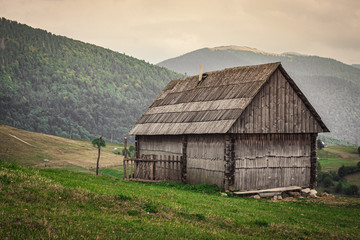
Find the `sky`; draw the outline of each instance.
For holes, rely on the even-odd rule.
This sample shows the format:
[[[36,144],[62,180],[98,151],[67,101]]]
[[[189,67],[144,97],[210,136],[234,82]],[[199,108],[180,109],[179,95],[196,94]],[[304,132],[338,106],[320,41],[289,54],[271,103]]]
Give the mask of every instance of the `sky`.
[[[167,59],[175,57],[200,48],[233,45],[246,46],[273,53],[293,52],[324,57],[333,58],[348,64],[360,64],[360,0],[207,0],[0,0],[0,16],[37,28],[43,29],[55,34],[90,43],[138,58],[154,64]]]

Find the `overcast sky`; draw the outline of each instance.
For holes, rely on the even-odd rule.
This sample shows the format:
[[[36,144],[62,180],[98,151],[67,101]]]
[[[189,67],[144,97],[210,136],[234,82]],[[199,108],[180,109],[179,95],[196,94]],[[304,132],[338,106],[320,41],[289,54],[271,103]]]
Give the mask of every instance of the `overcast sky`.
[[[333,58],[349,64],[360,63],[360,0],[217,0],[85,0],[0,0],[0,16],[26,24],[33,27],[46,30],[54,34],[61,35],[111,49],[152,63],[156,63],[200,48],[231,45],[247,46],[270,52],[279,53],[292,51],[312,55]]]

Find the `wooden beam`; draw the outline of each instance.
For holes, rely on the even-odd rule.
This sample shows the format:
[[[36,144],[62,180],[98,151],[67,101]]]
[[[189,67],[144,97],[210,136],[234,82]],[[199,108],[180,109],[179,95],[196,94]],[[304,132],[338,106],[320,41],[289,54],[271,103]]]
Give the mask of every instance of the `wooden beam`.
[[[317,177],[317,146],[316,141],[317,137],[317,133],[313,134],[311,134],[310,141],[311,141],[310,160],[310,188],[315,188],[317,185],[316,179]]]
[[[187,149],[188,139],[187,135],[183,135],[182,144],[182,154],[180,166],[181,166],[181,180],[183,183],[187,183]]]
[[[227,191],[231,190],[234,184],[235,163],[234,158],[235,154],[234,153],[234,139],[231,135],[227,134],[225,137],[224,159],[225,168],[225,172],[224,185],[225,191]]]
[[[238,192],[233,192],[233,194],[238,195],[254,194],[257,193],[275,192],[284,192],[288,191],[301,190],[302,188],[303,187],[295,186],[291,186],[289,187],[273,188],[269,189],[257,190],[246,191]]]

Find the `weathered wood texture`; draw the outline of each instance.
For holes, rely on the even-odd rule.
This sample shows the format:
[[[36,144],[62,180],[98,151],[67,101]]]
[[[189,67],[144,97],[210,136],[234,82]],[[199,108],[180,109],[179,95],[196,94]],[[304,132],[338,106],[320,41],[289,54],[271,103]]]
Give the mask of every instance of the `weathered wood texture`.
[[[225,137],[224,135],[188,135],[187,150],[187,182],[191,184],[197,184],[202,183],[215,184],[221,187],[224,186],[225,168],[224,159]]]
[[[138,136],[139,154],[139,156],[144,155],[155,155],[158,157],[161,155],[168,155],[179,156],[179,157],[183,155],[183,148],[182,141],[183,137],[181,136]]]
[[[280,70],[276,70],[267,83],[263,85],[262,89],[258,93],[244,111],[239,119],[234,124],[229,131],[231,133],[313,133],[322,132],[323,130],[315,116],[308,107],[291,86]]]
[[[317,177],[317,143],[316,145],[317,134],[311,134],[311,145],[310,160],[311,164],[310,179],[310,186],[311,188],[315,188],[317,185],[316,179]]]
[[[224,134],[229,132],[233,133],[270,132],[290,132],[294,130],[298,132],[327,132],[328,130],[315,110],[283,68],[280,63],[271,63],[261,65],[238,67],[205,73],[200,83],[197,76],[171,81],[142,116],[131,130],[129,134],[146,135],[171,135],[194,134]],[[297,117],[306,119],[297,123]],[[294,128],[292,123],[300,124]],[[246,124],[241,120],[239,118],[246,120]],[[232,127],[237,120],[236,126]]]
[[[187,149],[188,137],[185,135],[183,135],[182,140],[182,153],[181,170],[181,180],[183,183],[187,183]]]
[[[143,154],[142,158],[138,158],[126,159],[123,160],[124,170],[124,179],[129,180],[148,181],[156,181],[160,180],[165,181],[181,181],[181,157],[176,156],[167,156],[165,155],[158,158],[155,156],[144,156]]]
[[[137,151],[139,156],[143,156],[147,158],[157,159],[158,161],[156,168],[159,172],[159,174],[163,174],[166,169],[172,169],[174,166],[167,165],[167,161],[170,159],[164,159],[164,155],[172,157],[174,161],[177,159],[183,158],[184,159],[179,166],[176,166],[176,175],[177,176],[178,172],[181,175],[179,179],[176,177],[176,180],[186,182],[186,154],[183,154],[186,149],[186,145],[183,144],[184,136],[137,136]],[[165,180],[169,180],[173,181],[175,179],[171,179],[171,176],[160,175],[160,179]],[[150,163],[138,163],[138,166],[144,169],[146,169],[150,166],[146,166]],[[166,160],[165,162],[158,160]],[[139,178],[142,176],[137,176]],[[144,176],[146,180],[146,175]]]
[[[253,97],[274,71],[279,67],[280,63],[271,63],[262,65],[231,68],[207,73],[206,78],[199,83],[198,76],[194,76],[170,82],[149,108],[142,116],[130,132],[130,134],[153,135],[199,134],[220,133],[226,133],[242,112],[249,103]]]
[[[225,135],[225,140],[224,159],[225,174],[224,183],[224,187],[226,191],[231,190],[231,189],[234,184],[235,163],[234,158],[234,138],[230,135]]]
[[[280,187],[297,186],[308,187],[310,183],[310,159],[311,145],[310,134],[240,134],[235,136],[234,150],[235,156],[235,180],[234,189],[243,191],[261,189]]]

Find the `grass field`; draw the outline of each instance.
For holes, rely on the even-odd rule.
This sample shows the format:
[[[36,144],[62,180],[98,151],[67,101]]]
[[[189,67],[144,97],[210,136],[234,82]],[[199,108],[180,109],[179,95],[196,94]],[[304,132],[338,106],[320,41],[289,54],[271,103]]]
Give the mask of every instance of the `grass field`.
[[[91,168],[95,165],[97,153],[89,141],[80,141],[24,131],[6,126],[0,125],[0,136],[4,141],[0,146],[0,239],[220,239],[277,239],[281,238],[292,239],[360,239],[360,199],[335,197],[306,200],[302,199],[274,202],[267,199],[256,199],[233,197],[221,197],[219,188],[209,185],[187,185],[179,183],[145,183],[122,181],[123,171],[121,166],[100,169],[101,176],[94,176]],[[320,161],[324,171],[334,170],[343,165],[355,165],[360,159],[352,147],[332,146],[319,151]],[[111,152],[114,147],[122,148],[120,144],[110,144],[102,150],[101,166],[121,163],[122,157]],[[357,176],[348,175],[349,181],[358,181]],[[30,169],[16,164],[35,167]],[[45,163],[44,158],[51,160]]]
[[[41,168],[64,168],[74,171],[89,172],[89,169],[96,167],[97,153],[97,149],[93,147],[90,141],[78,140],[69,139],[55,136],[32,132],[27,131],[3,125],[0,125],[0,137],[3,141],[0,145],[0,159],[20,164],[26,166]],[[100,167],[104,167],[122,163],[122,156],[114,154],[112,150],[115,147],[119,149],[118,151],[122,150],[122,145],[114,143],[107,142],[107,147],[103,148],[101,152]],[[44,162],[44,159],[48,159],[50,162]]]
[[[318,151],[319,162],[320,162],[322,169],[322,171],[337,171],[342,165],[347,166],[355,166],[360,160],[360,156],[357,151],[357,147],[349,146],[330,146]]]
[[[321,165],[322,171],[328,172],[329,171],[333,171],[337,172],[342,165],[347,166],[355,166],[360,160],[360,156],[357,151],[357,147],[351,146],[330,146],[318,151],[319,161]],[[345,177],[346,181],[351,185],[357,185],[360,189],[360,173],[354,173],[356,174],[349,175]]]
[[[190,186],[178,183],[148,183],[128,182],[113,177],[99,176],[56,169],[33,169],[0,162],[0,239],[140,239],[277,239],[281,238],[302,239],[358,239],[360,232],[360,199],[342,198],[334,198],[329,202],[317,200],[305,200],[272,202],[268,200],[233,197],[221,197],[217,187],[205,185]]]

